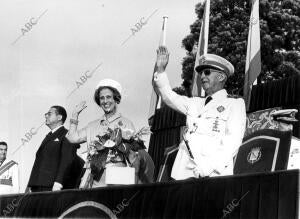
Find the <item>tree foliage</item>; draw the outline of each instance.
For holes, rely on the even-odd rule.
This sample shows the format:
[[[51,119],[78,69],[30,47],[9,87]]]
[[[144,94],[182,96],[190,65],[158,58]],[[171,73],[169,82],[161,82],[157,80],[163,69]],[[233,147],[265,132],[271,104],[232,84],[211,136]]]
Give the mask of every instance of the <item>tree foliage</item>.
[[[260,0],[259,6],[260,22],[261,53],[262,71],[258,79],[258,83],[262,83],[273,80],[300,74],[300,0]],[[245,64],[249,23],[251,8],[251,1],[247,0],[211,0],[210,23],[209,29],[208,52],[219,55],[229,60],[235,67],[235,72],[234,76],[230,77],[226,85],[229,93],[242,94],[244,80]],[[193,70],[195,59],[195,53],[194,48],[198,41],[202,18],[204,10],[204,3],[197,3],[195,11],[197,15],[197,19],[190,27],[190,34],[185,37],[182,42],[182,46],[186,49],[187,55],[183,58],[182,67],[182,76],[183,82],[182,86],[189,91],[192,80]]]

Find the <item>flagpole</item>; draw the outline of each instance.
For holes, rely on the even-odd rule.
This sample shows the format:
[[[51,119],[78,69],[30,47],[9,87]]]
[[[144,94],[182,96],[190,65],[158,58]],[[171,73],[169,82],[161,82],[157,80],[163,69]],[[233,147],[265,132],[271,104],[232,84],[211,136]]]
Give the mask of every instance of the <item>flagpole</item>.
[[[204,4],[205,4],[205,6],[201,24],[201,28],[200,30],[198,43],[195,61],[193,76],[192,87],[192,96],[199,96],[199,93],[203,98],[205,95],[205,93],[202,87],[201,88],[200,78],[198,74],[195,70],[196,66],[198,65],[200,56],[206,54],[207,54],[208,43],[209,27],[210,6],[210,0],[206,0]]]
[[[205,27],[207,28],[206,32],[204,29],[204,42],[205,42],[204,44],[203,55],[207,54],[208,46],[208,42],[209,28],[209,24],[210,8],[210,0],[206,0],[205,15],[204,21],[205,23]],[[205,92],[202,86],[201,85],[201,89],[200,96],[203,97],[205,96]],[[196,66],[198,63],[195,64],[195,65]]]
[[[168,16],[164,15],[166,16],[163,16],[163,20],[162,33],[163,34],[162,39],[161,45],[164,46],[166,45],[166,32],[167,22]]]
[[[251,96],[252,86],[257,80],[257,78],[261,71],[261,64],[260,41],[260,36],[259,13],[259,0],[252,0],[250,19],[247,46],[246,64],[245,69],[244,90],[243,89],[244,98],[246,106],[247,112],[250,108]]]
[[[153,118],[156,109],[159,108],[160,108],[161,103],[161,99],[157,92],[156,93],[155,87],[153,81],[153,75],[152,77],[152,91],[151,95],[150,104],[148,115],[148,122],[150,126],[152,126]],[[163,16],[163,20],[162,29],[160,37],[159,46],[165,46],[166,44],[166,28],[168,16]],[[155,65],[153,74],[156,72],[156,65]]]
[[[210,8],[210,0],[206,0],[205,14],[203,15],[205,16],[204,20],[205,26],[203,27],[207,29],[205,30],[204,31],[204,43],[205,41],[204,45],[203,54],[207,54],[208,46],[208,42],[209,28],[209,24]]]

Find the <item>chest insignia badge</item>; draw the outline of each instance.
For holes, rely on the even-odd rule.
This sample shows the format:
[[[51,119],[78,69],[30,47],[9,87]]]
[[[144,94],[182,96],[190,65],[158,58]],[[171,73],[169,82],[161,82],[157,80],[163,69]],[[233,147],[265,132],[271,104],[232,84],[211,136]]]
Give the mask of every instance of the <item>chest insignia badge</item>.
[[[206,57],[204,56],[202,56],[199,61],[199,63],[206,64],[207,62]]]
[[[225,110],[224,106],[220,106],[217,108],[218,112],[222,113],[220,112],[223,112]]]
[[[121,119],[118,123],[119,126],[123,126],[123,123]]]

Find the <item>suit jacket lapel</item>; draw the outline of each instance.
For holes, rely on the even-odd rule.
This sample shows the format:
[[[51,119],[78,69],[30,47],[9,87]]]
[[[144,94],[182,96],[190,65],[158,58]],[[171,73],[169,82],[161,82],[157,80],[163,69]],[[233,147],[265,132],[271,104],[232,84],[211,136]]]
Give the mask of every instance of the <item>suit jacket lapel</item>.
[[[55,140],[53,139],[59,138],[64,134],[65,134],[67,130],[66,130],[64,126],[61,127],[57,130],[51,135],[50,135],[48,139],[47,137],[47,142],[50,141]]]
[[[40,148],[37,150],[40,151],[48,142],[60,137],[62,136],[60,135],[66,134],[67,130],[63,125],[62,127],[61,127],[53,133],[50,135],[45,137],[41,144]]]

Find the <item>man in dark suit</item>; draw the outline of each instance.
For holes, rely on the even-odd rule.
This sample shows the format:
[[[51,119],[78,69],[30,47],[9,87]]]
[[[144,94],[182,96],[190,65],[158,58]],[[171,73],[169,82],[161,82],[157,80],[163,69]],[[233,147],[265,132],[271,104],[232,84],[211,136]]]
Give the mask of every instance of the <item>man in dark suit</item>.
[[[67,116],[66,110],[60,106],[52,106],[45,115],[46,120],[46,124],[51,130],[42,142],[40,147],[36,153],[36,157],[28,184],[28,188],[33,192],[48,191],[55,191],[57,190],[75,188],[78,178],[81,173],[81,168],[78,168],[78,165],[82,167],[83,161],[76,155],[76,151],[79,146],[78,144],[72,144],[64,137],[68,131],[63,125]],[[76,171],[74,171],[74,166],[77,165]]]

